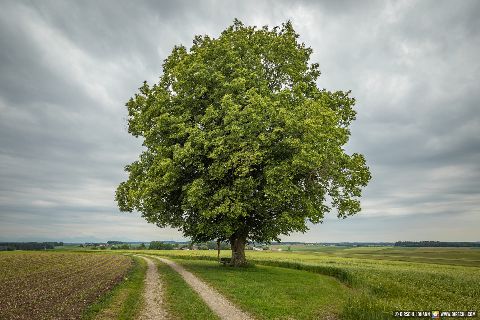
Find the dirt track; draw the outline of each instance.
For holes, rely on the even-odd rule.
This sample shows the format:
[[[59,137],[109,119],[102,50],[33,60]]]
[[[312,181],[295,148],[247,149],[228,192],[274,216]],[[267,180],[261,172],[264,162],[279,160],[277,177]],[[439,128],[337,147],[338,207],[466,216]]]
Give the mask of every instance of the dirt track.
[[[174,262],[164,258],[157,257],[153,257],[168,265],[180,274],[184,279],[199,295],[211,309],[216,314],[223,320],[253,320],[252,317],[234,305],[219,293],[190,272]],[[158,319],[165,319],[163,318],[155,318]]]
[[[150,259],[145,257],[141,257],[146,260],[148,267],[145,279],[145,293],[144,291],[145,306],[142,311],[139,317],[139,320],[158,320],[167,319],[167,314],[163,307],[163,296],[162,285],[161,280],[158,273],[156,264]]]

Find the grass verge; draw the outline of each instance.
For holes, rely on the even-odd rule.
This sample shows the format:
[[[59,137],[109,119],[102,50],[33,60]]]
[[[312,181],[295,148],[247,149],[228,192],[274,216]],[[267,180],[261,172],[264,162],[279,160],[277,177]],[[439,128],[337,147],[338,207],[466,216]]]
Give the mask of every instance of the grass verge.
[[[87,309],[82,318],[84,320],[92,320],[90,319],[101,320],[113,319],[126,320],[135,319],[138,314],[143,303],[142,293],[143,293],[145,273],[147,268],[146,262],[142,259],[137,257],[132,257],[134,260],[134,266],[127,275],[124,281],[119,284]]]
[[[299,262],[291,261],[267,259],[249,259],[249,264],[258,264],[268,266],[279,267],[291,269],[302,270],[311,272],[336,278],[343,283],[349,286],[353,284],[354,279],[351,274],[351,273],[341,268],[333,266],[318,265]],[[163,256],[177,259],[188,260],[196,260],[217,261],[217,257],[204,255],[188,255],[164,254],[162,253]]]
[[[340,312],[349,294],[349,289],[334,278],[301,270],[297,270],[267,266],[250,266],[242,268],[234,268],[226,266],[221,266],[216,262],[197,260],[175,260],[181,264],[217,289],[222,294],[248,312],[260,319],[337,319]]]

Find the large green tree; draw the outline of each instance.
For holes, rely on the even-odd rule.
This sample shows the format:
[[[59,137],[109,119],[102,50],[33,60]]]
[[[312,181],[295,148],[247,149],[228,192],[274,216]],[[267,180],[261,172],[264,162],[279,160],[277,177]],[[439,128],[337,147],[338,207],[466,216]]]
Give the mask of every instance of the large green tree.
[[[274,29],[249,27],[237,20],[217,38],[196,36],[190,49],[177,45],[163,63],[163,74],[158,83],[150,86],[146,82],[128,102],[128,130],[136,137],[143,137],[144,150],[138,160],[125,167],[130,177],[118,186],[115,197],[122,211],[139,211],[147,221],[162,227],[169,226],[176,228],[196,242],[214,240],[229,241],[232,249],[232,265],[245,264],[244,248],[247,241],[268,242],[295,231],[304,232],[308,230],[306,222],[319,223],[327,212],[335,207],[338,217],[344,218],[360,211],[361,188],[367,184],[371,177],[363,156],[356,153],[348,155],[343,148],[350,136],[349,126],[355,118],[354,99],[346,91],[331,92],[317,88],[316,81],[320,74],[318,63],[309,63],[312,49],[299,42],[291,23],[287,22]]]

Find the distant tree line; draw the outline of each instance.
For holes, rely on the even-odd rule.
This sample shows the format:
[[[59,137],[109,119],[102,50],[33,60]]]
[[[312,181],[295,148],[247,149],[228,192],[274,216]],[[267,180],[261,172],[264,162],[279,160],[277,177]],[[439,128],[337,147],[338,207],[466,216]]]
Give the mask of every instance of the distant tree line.
[[[0,242],[0,251],[4,251],[25,250],[39,250],[54,249],[54,247],[59,246],[63,246],[63,242]]]
[[[151,250],[172,250],[185,249],[208,250],[217,250],[217,242],[213,241],[206,242],[202,243],[176,243],[157,241],[151,241],[148,248]],[[225,242],[220,242],[220,250],[229,250],[230,248],[229,244]]]
[[[412,241],[399,241],[394,244],[394,246],[399,247],[480,247],[480,242],[452,242],[430,241],[420,241],[416,242]]]
[[[113,245],[111,248],[111,250],[124,250],[135,249],[133,248],[128,244],[116,244],[118,245]]]
[[[171,243],[164,242],[158,241],[151,241],[149,245],[149,249],[154,250],[171,250],[175,249],[176,243],[175,245]]]

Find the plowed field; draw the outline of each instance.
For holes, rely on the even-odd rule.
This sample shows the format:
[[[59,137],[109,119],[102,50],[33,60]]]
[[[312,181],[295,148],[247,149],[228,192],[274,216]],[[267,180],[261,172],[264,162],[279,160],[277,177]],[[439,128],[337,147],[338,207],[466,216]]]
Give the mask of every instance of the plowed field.
[[[60,253],[48,252],[16,252],[0,254],[0,295],[1,299],[0,308],[0,319],[80,319],[86,307],[124,278],[132,264],[131,258],[121,255],[97,254]]]

